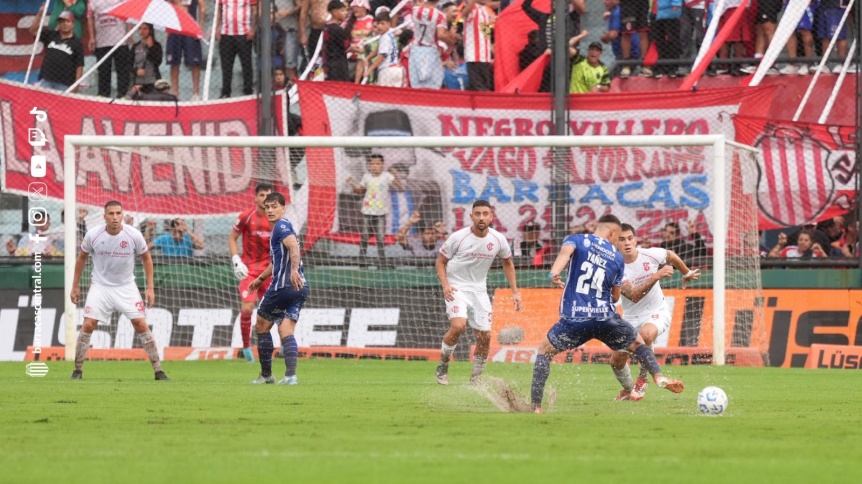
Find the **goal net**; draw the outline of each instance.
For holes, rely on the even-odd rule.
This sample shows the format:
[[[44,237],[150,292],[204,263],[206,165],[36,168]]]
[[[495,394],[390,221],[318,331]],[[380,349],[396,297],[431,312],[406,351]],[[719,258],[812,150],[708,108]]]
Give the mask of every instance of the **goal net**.
[[[285,138],[76,136],[66,138],[66,184],[75,179],[76,190],[66,190],[66,210],[83,206],[98,214],[109,199],[120,200],[130,223],[153,239],[190,239],[191,249],[174,254],[160,246],[154,251],[156,305],[146,314],[161,347],[238,349],[241,345],[239,318],[240,298],[228,251],[228,238],[238,214],[255,206],[255,185],[268,181],[289,200],[287,216],[298,230],[311,293],[295,330],[301,350],[306,356],[420,359],[435,358],[448,323],[434,267],[437,251],[449,233],[469,225],[470,206],[477,199],[489,200],[495,211],[494,228],[505,236],[512,247],[526,309],[515,314],[506,280],[496,263],[487,280],[494,306],[493,359],[497,361],[528,361],[549,327],[556,321],[560,292],[549,285],[546,275],[562,239],[570,233],[590,231],[601,214],[612,213],[635,228],[641,247],[672,247],[691,268],[700,268],[704,276],[682,290],[680,274],[661,282],[673,314],[672,328],[655,343],[668,363],[677,358],[689,363],[763,364],[767,343],[761,309],[755,149],[725,141],[722,135],[687,136],[495,137],[319,137]],[[90,340],[96,348],[131,348],[137,344],[128,321],[117,317]],[[83,307],[67,305],[66,348],[74,346],[74,333],[83,321]],[[605,349],[594,341],[566,358],[598,361]],[[362,181],[373,169],[387,173],[388,189]],[[66,285],[70,286],[75,253],[66,251]],[[455,357],[469,357],[468,334]],[[378,244],[372,220],[381,220],[382,244]],[[76,246],[78,235],[67,229],[66,246]],[[85,296],[89,270],[80,287]],[[178,234],[177,219],[182,219],[183,234]]]

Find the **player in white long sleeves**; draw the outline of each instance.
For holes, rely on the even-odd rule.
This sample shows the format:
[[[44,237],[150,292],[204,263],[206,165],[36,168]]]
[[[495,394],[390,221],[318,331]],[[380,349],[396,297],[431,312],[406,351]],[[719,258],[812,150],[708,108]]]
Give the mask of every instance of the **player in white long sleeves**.
[[[516,310],[521,311],[521,298],[517,285],[511,250],[504,236],[489,226],[494,216],[489,201],[478,200],[473,203],[470,218],[473,224],[451,234],[439,251],[436,266],[436,271],[442,286],[450,328],[444,336],[441,351],[441,361],[436,371],[437,383],[444,385],[448,384],[448,365],[458,341],[468,324],[473,328],[477,339],[471,381],[475,382],[480,378],[489,354],[492,306],[487,292],[486,281],[488,272],[495,258],[501,258],[503,270],[512,291]]]
[[[696,280],[699,276],[699,269],[692,270],[672,251],[656,247],[652,248],[638,249],[634,226],[623,224],[616,243],[617,248],[623,255],[625,266],[621,292],[622,296],[621,301],[624,319],[634,326],[643,338],[646,345],[652,348],[654,342],[658,336],[668,331],[671,323],[671,313],[664,296],[659,281],[672,276],[675,268],[683,274],[683,289],[687,281]],[[641,400],[644,396],[648,383],[646,366],[641,365],[637,381],[633,384],[628,363],[628,353],[615,351],[611,359],[611,365],[615,375],[624,388],[615,400]]]
[[[82,367],[90,342],[91,336],[99,321],[109,323],[114,310],[120,312],[129,319],[152,365],[156,380],[170,380],[162,370],[156,342],[145,319],[146,307],[135,282],[134,268],[136,255],[141,257],[146,282],[145,293],[147,306],[153,307],[155,300],[153,274],[153,264],[146,240],[141,232],[130,225],[123,224],[123,209],[119,201],[108,201],[104,209],[104,219],[106,223],[90,229],[84,236],[76,262],[70,299],[76,305],[80,297],[80,279],[89,256],[93,259],[92,280],[85,303],[83,325],[77,339],[75,357],[75,368],[70,378],[74,380],[82,380]]]

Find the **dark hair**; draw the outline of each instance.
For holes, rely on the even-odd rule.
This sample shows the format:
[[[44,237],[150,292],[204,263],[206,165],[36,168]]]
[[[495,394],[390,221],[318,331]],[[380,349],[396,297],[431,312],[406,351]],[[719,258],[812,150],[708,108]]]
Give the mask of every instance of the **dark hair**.
[[[621,226],[622,232],[626,232],[629,231],[633,233],[634,234],[636,233],[635,229],[632,225],[625,223],[624,222]]]
[[[327,10],[329,12],[340,9],[345,8],[346,8],[342,2],[338,0],[332,0],[328,3]]]
[[[615,216],[611,214],[607,214],[600,217],[597,222],[599,224],[613,224],[618,226],[622,226],[621,221]]]
[[[286,202],[284,196],[277,192],[272,192],[265,199],[264,203],[277,202],[281,206],[285,206]]]
[[[474,201],[472,206],[472,210],[474,210],[478,207],[488,207],[488,208],[493,210],[493,208],[489,202],[490,201],[484,200],[477,200],[475,201]]]
[[[263,191],[272,191],[273,187],[270,183],[266,182],[260,182],[262,183],[258,183],[255,187],[255,194],[258,194]]]
[[[384,156],[381,154],[377,153],[373,153],[369,155],[368,156],[366,162],[367,163],[374,159],[378,159],[382,162],[385,162]]]
[[[677,232],[679,231],[679,227],[678,227],[677,223],[673,222],[668,222],[665,226],[665,228],[670,227],[674,228]]]
[[[118,206],[122,209],[123,208],[121,203],[120,202],[115,200],[110,200],[112,201],[108,201],[104,206],[104,208],[106,211],[109,207],[114,206]]]
[[[381,12],[375,16],[374,21],[377,22],[390,22],[391,18],[388,12]]]
[[[399,46],[403,48],[409,44],[413,40],[414,34],[411,29],[405,29],[398,35],[398,40]]]
[[[170,221],[170,226],[171,228],[175,228],[178,225],[181,218],[175,218]]]
[[[406,164],[402,163],[396,163],[391,166],[390,169],[393,169],[398,172],[406,174],[409,174],[410,169],[409,168]]]

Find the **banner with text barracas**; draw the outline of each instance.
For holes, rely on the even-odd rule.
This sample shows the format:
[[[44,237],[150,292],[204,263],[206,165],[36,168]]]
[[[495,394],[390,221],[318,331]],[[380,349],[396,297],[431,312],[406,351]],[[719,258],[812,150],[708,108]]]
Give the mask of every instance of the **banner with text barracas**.
[[[309,181],[309,215],[306,245],[310,247],[318,238],[361,231],[361,219],[348,177],[359,181],[365,172],[366,156],[372,152],[384,154],[386,170],[396,166],[404,174],[405,192],[391,197],[386,233],[392,233],[417,209],[425,220],[443,220],[452,231],[469,224],[470,204],[477,198],[489,199],[495,208],[495,228],[511,239],[524,223],[535,220],[547,230],[550,218],[551,171],[548,148],[530,148],[472,149],[307,149]],[[546,136],[554,133],[547,95],[478,94],[453,91],[412,90],[409,96],[393,97],[390,88],[329,83],[298,82],[305,136]],[[664,220],[686,219],[711,224],[711,160],[703,148],[578,148],[568,152],[571,172],[567,195],[575,223],[582,223],[610,211],[627,220],[657,221],[639,236],[657,236]],[[772,99],[774,89],[730,88],[685,93],[673,92],[626,93],[578,96],[569,114],[569,128],[573,136],[723,134],[734,140],[735,134],[730,115],[764,113]]]
[[[30,160],[33,155],[44,155],[47,165],[47,176],[38,180],[47,184],[49,198],[62,199],[64,191],[63,140],[66,135],[185,136],[189,135],[249,137],[257,134],[256,100],[252,98],[216,101],[209,103],[145,103],[66,94],[0,80],[0,167],[5,170],[6,190],[26,195],[30,181]],[[141,147],[122,152],[113,150],[79,148],[76,185],[79,204],[100,207],[108,200],[117,200],[139,212],[160,216],[188,216],[238,212],[247,208],[254,195],[254,186],[259,173],[259,158],[252,148],[163,148]],[[276,183],[288,188],[289,166],[284,150],[276,150]],[[31,146],[28,141],[31,127],[41,130],[46,139],[43,146]],[[40,122],[30,111],[36,108],[45,112],[48,118]],[[274,123],[280,129],[282,122],[278,118]],[[281,108],[274,110],[281,116]],[[290,190],[281,190],[286,196]],[[274,102],[281,102],[277,95]]]

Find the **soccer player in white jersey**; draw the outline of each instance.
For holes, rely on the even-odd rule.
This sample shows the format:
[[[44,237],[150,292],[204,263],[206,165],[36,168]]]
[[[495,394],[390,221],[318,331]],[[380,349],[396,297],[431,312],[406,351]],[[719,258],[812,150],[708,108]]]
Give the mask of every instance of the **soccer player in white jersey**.
[[[85,303],[83,325],[77,339],[75,358],[75,368],[70,378],[74,380],[82,380],[82,367],[90,342],[91,336],[99,321],[108,324],[114,311],[119,311],[129,319],[155,371],[155,380],[170,380],[162,370],[156,342],[145,319],[145,306],[135,282],[134,268],[136,255],[141,257],[146,281],[145,294],[147,305],[152,306],[155,301],[153,277],[153,264],[144,235],[132,226],[123,224],[123,209],[118,201],[109,201],[104,208],[105,223],[91,229],[85,234],[76,263],[70,299],[76,305],[80,297],[80,279],[89,256],[93,259],[92,280]]]
[[[683,274],[683,289],[687,281],[696,280],[700,274],[698,269],[690,270],[680,257],[672,251],[660,248],[638,249],[634,226],[623,224],[615,245],[623,255],[625,266],[621,290],[622,298],[623,317],[636,329],[647,345],[651,347],[658,336],[668,331],[671,323],[671,312],[665,300],[659,281],[672,276],[675,268]],[[610,362],[616,377],[624,388],[615,400],[642,400],[648,385],[646,365],[641,364],[637,381],[633,385],[628,362],[628,354],[615,350]]]
[[[435,373],[439,384],[448,385],[448,365],[458,341],[468,323],[473,329],[477,339],[471,381],[477,382],[482,373],[489,353],[492,307],[486,288],[487,274],[496,257],[502,258],[502,268],[512,290],[516,310],[521,311],[521,297],[517,287],[516,276],[510,248],[504,236],[489,226],[494,216],[489,201],[477,200],[473,204],[470,216],[472,225],[452,233],[440,249],[436,264],[436,271],[441,283],[450,327],[443,338],[440,364]]]

